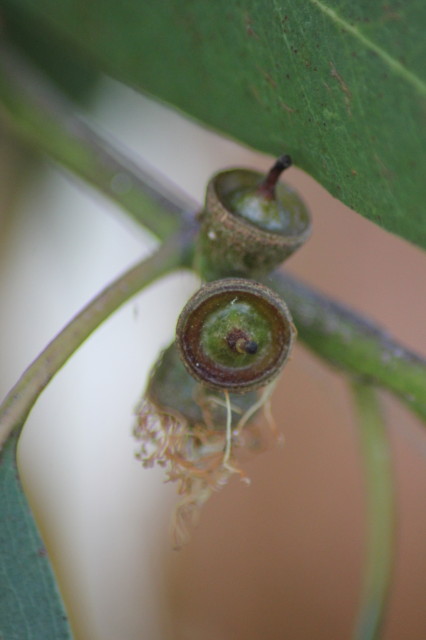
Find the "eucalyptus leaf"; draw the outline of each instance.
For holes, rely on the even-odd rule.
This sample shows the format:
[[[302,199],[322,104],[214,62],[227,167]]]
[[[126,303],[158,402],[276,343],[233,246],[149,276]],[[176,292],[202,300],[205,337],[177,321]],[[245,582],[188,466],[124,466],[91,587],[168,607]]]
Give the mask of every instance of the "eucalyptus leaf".
[[[96,85],[99,74],[96,70],[87,65],[87,61],[84,57],[80,57],[74,50],[63,47],[59,36],[49,30],[45,31],[41,25],[34,29],[33,21],[27,19],[26,11],[13,6],[8,6],[6,12],[3,8],[3,18],[7,23],[8,37],[13,40],[16,47],[21,49],[24,54],[31,59],[33,65],[42,67],[44,72],[63,92],[74,100],[83,103],[88,102]],[[56,51],[54,56],[51,52]]]
[[[21,487],[16,467],[15,454],[17,435],[13,435],[6,443],[0,458],[0,636],[1,640],[70,640],[71,636],[65,612],[44,547]]]
[[[38,21],[62,39],[63,47],[86,57],[89,63],[138,90],[148,92],[176,106],[207,125],[269,154],[291,153],[296,164],[306,170],[340,200],[387,229],[426,248],[425,184],[426,114],[425,48],[426,4],[422,1],[375,3],[365,0],[213,0],[160,0],[156,2],[103,0],[72,2],[65,0],[3,0],[3,4],[22,8],[35,33]]]

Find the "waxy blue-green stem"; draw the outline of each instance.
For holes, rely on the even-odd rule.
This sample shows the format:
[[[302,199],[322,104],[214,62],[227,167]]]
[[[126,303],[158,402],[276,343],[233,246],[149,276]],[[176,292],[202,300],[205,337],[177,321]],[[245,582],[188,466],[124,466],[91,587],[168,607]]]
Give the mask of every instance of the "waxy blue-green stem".
[[[366,519],[366,543],[362,593],[358,617],[352,640],[381,640],[383,625],[389,593],[394,559],[394,527],[395,523],[394,504],[394,485],[392,471],[391,448],[389,438],[376,391],[372,386],[359,382],[353,382],[353,389],[358,420],[358,429],[365,481]]]
[[[125,273],[99,293],[95,298],[84,307],[46,347],[24,373],[0,405],[0,447],[14,429],[21,428],[38,397],[56,373],[83,342],[100,324],[131,297],[158,278],[175,269],[187,265],[191,261],[193,233],[189,230],[171,238],[150,256]]]

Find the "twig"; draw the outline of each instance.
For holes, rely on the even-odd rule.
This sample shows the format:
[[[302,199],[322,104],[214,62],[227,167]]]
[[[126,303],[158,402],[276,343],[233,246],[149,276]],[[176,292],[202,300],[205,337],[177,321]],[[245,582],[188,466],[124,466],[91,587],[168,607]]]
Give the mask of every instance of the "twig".
[[[277,273],[264,280],[284,298],[292,314],[301,340],[319,356],[365,382],[388,389],[397,395],[424,420],[426,419],[426,359],[407,349],[380,327],[343,305],[315,291],[288,274]]]
[[[365,475],[365,492],[367,505],[367,545],[365,559],[365,572],[361,604],[353,637],[354,640],[380,640],[389,591],[393,564],[394,546],[394,504],[390,446],[387,432],[381,413],[375,389],[362,383],[354,383],[353,388],[358,414],[359,432]]]
[[[144,169],[138,158],[138,164],[129,159],[128,152],[120,150],[116,144],[99,134],[76,113],[76,108],[42,76],[3,42],[0,48],[0,116],[9,127],[27,143],[46,154],[108,196],[126,210],[133,218],[163,240],[179,229],[184,221],[190,220],[187,212],[196,210],[196,204],[176,187],[168,184],[163,176],[160,183],[149,169]]]
[[[121,276],[102,291],[75,316],[41,353],[27,369],[6,397],[0,407],[0,447],[14,429],[19,429],[24,423],[36,400],[52,378],[68,359],[83,342],[99,325],[132,296],[158,278],[174,269],[189,265],[192,259],[193,234],[190,229],[166,241],[154,254],[141,262]]]

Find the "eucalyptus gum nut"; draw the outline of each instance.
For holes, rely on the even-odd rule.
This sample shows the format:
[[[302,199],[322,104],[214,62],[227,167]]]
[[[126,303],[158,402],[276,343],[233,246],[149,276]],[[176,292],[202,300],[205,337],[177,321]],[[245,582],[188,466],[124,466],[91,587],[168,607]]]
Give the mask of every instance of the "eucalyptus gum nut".
[[[188,423],[193,424],[199,423],[203,420],[200,408],[194,400],[194,394],[196,383],[188,374],[177,352],[174,342],[171,346],[161,353],[153,370],[144,396],[158,408],[165,413],[169,412],[178,413],[184,416]]]
[[[236,393],[245,393],[267,385],[277,377],[289,356],[296,333],[289,310],[281,298],[268,287],[255,281],[239,278],[228,278],[205,284],[187,303],[179,317],[176,330],[176,343],[186,369],[197,381],[211,389]]]
[[[285,183],[277,182],[275,189],[275,200],[281,215],[274,222],[272,231],[268,212],[271,203],[265,199],[260,205],[260,214],[250,215],[253,206],[239,206],[238,201],[244,205],[251,199],[262,198],[255,193],[264,178],[259,172],[243,169],[233,169],[216,174],[208,183],[204,209],[200,215],[201,224],[197,247],[196,267],[203,279],[210,280],[233,275],[257,278],[270,272],[287,258],[308,239],[311,231],[311,221],[309,212],[297,193]],[[266,213],[263,222],[261,215],[262,206]]]
[[[145,399],[161,413],[172,415],[184,420],[190,430],[196,427],[214,428],[218,430],[224,430],[226,425],[226,408],[223,402],[223,393],[207,390],[189,374],[180,357],[175,342],[161,353],[152,371],[145,394]],[[242,396],[235,396],[231,394],[231,406],[236,408],[235,418],[246,412],[258,399],[255,391]]]

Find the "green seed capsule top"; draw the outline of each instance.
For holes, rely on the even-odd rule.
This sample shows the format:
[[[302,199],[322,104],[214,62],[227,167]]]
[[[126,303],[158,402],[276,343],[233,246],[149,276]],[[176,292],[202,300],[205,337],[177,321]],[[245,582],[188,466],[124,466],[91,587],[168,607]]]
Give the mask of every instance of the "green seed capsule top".
[[[282,300],[267,287],[253,281],[239,278],[228,278],[209,283],[203,287],[188,301],[179,318],[176,332],[179,351],[186,368],[195,379],[212,389],[243,393],[266,385],[278,375],[290,352],[295,332],[288,309]]]
[[[286,155],[279,158],[262,181],[255,186],[251,185],[230,192],[227,196],[227,203],[230,210],[235,214],[244,218],[261,229],[274,233],[283,234],[291,233],[291,227],[293,220],[294,198],[289,198],[288,191],[281,189],[277,195],[277,181],[284,170],[291,166],[291,157]]]
[[[224,366],[244,368],[252,365],[253,356],[259,357],[272,340],[270,323],[261,310],[257,309],[240,294],[240,299],[236,300],[227,295],[224,299],[222,304],[217,310],[210,313],[202,328],[200,338],[204,345],[204,352],[208,357]]]

